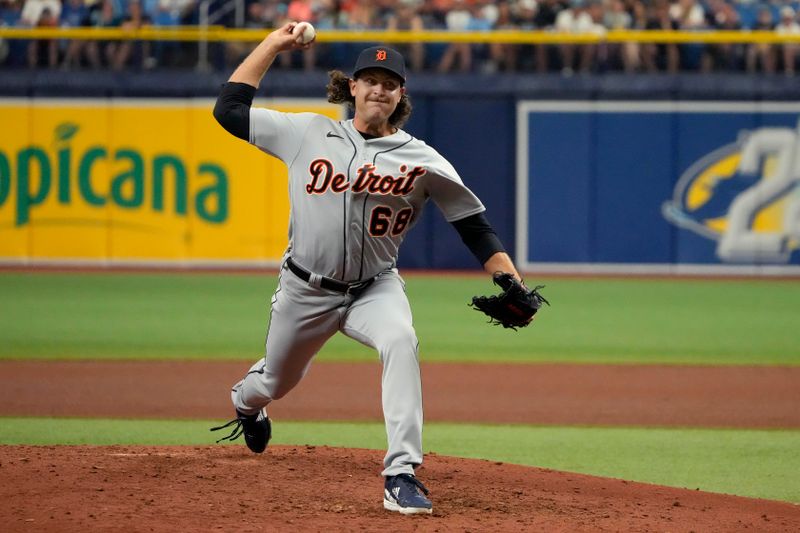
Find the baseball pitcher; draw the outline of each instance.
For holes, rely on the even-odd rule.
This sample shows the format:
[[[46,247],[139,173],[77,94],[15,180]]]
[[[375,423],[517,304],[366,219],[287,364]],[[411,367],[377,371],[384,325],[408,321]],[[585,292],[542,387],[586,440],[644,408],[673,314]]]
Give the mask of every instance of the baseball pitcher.
[[[231,389],[236,418],[218,429],[234,426],[229,441],[243,434],[248,448],[256,453],[264,452],[271,435],[271,422],[265,411],[269,403],[286,395],[303,378],[313,357],[337,331],[377,350],[382,364],[382,403],[388,441],[384,464],[384,508],[405,514],[432,513],[428,491],[413,473],[423,460],[422,439],[423,410],[417,340],[403,280],[396,269],[399,245],[419,217],[427,200],[431,198],[484,267],[506,291],[498,297],[473,299],[473,304],[507,327],[527,326],[541,303],[536,293],[525,288],[518,273],[484,215],[485,207],[463,182],[452,165],[432,148],[401,129],[412,110],[405,86],[406,72],[403,56],[387,46],[363,49],[350,76],[333,70],[327,90],[329,102],[347,104],[355,112],[352,120],[338,121],[312,113],[284,113],[250,106],[258,85],[278,54],[312,46],[299,44],[292,33],[293,22],[270,33],[241,64],[222,87],[213,114],[226,130],[287,164],[291,207],[288,247],[282,262],[278,286],[273,296],[264,357]]]

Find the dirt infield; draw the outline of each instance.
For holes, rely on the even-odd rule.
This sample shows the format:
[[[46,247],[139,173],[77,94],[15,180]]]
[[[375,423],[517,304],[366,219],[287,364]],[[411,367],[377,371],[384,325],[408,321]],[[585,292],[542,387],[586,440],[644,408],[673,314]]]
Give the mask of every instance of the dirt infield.
[[[778,428],[800,428],[800,367],[712,367],[530,364],[526,365],[422,364],[426,420],[522,424]],[[70,362],[0,361],[0,415],[156,418],[230,418],[229,386],[241,377],[249,367],[249,362]],[[285,399],[270,406],[270,414],[277,420],[381,420],[379,363],[354,364],[317,362],[302,383]]]
[[[4,531],[347,531],[734,531],[800,531],[800,508],[787,503],[750,499],[474,460],[460,460],[430,454],[419,474],[431,488],[435,504],[433,516],[405,517],[385,511],[381,507],[382,480],[375,465],[380,464],[381,452],[315,447],[275,447],[259,457],[240,447],[0,447],[2,518]]]
[[[0,446],[0,520],[4,531],[194,531],[392,531],[800,531],[800,506],[482,461],[427,455],[419,475],[432,490],[433,517],[403,517],[381,509],[381,451],[319,447],[273,447],[258,457],[241,445],[199,447]],[[424,364],[423,369],[426,420],[510,423],[779,428],[800,428],[800,368],[555,365],[476,365]],[[157,418],[230,418],[228,386],[247,369],[247,362],[57,362],[1,361],[0,370],[0,415]],[[270,415],[279,420],[380,420],[379,364],[317,363],[302,384],[287,398],[271,406]]]

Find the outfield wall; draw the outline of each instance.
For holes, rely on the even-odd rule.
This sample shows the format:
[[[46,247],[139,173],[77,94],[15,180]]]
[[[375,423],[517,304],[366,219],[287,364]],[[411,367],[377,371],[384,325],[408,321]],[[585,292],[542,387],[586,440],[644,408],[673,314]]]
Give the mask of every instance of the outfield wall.
[[[405,129],[432,145],[450,160],[486,205],[489,218],[509,250],[527,270],[571,272],[798,274],[799,225],[797,123],[800,112],[796,83],[783,77],[713,76],[532,76],[414,75],[409,85],[415,112]],[[18,72],[0,78],[0,95],[26,97],[5,100],[3,106],[24,106],[13,113],[0,112],[0,152],[6,155],[9,179],[3,179],[4,161],[0,165],[0,256],[20,261],[163,262],[170,264],[274,264],[285,245],[287,205],[276,200],[285,198],[281,165],[229,136],[212,121],[210,109],[222,75],[34,73]],[[477,268],[477,263],[432,204],[407,238],[399,259],[402,267],[437,268]],[[306,108],[336,115],[344,111],[324,104],[325,73],[278,72],[266,78],[261,94],[302,97],[304,101],[272,99],[270,104],[293,110]],[[30,170],[24,195],[13,189],[21,163]],[[45,191],[34,175],[49,170],[49,189]],[[741,204],[733,221],[728,222],[728,211],[738,197]],[[65,173],[62,158],[70,157],[71,170]],[[81,163],[87,152],[95,157],[82,168]],[[80,233],[64,228],[68,220]],[[226,210],[218,203],[227,194]]]
[[[756,271],[790,272],[800,261],[800,132],[798,128],[800,102],[611,102],[523,101],[518,104],[518,184],[517,254],[526,268],[581,271],[587,269],[657,271],[730,271],[738,267]]]
[[[95,99],[0,99],[0,259],[7,263],[156,264],[231,264],[276,265],[286,247],[289,210],[286,166],[226,133],[212,117],[213,99]],[[339,118],[343,109],[315,99],[292,100],[282,99],[258,103],[287,111],[309,110]]]

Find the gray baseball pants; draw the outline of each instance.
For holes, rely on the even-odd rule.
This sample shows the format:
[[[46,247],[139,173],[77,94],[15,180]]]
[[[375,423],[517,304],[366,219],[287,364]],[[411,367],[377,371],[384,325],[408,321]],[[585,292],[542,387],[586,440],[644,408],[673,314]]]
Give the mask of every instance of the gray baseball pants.
[[[254,364],[245,378],[232,387],[232,398],[235,408],[246,414],[252,414],[284,396],[299,383],[307,371],[312,360],[327,340],[338,331],[378,351],[383,366],[382,379],[382,404],[389,448],[384,459],[383,476],[414,472],[414,467],[422,462],[422,438],[423,410],[417,338],[413,327],[410,307],[405,293],[403,281],[395,268],[382,272],[372,284],[357,297],[311,286],[283,266],[272,302],[271,316],[266,339],[266,357]]]

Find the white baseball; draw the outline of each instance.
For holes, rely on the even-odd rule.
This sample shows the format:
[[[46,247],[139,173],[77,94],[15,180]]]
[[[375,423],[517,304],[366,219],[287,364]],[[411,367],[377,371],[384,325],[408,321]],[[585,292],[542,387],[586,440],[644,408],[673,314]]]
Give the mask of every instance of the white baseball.
[[[315,38],[316,34],[314,27],[308,22],[301,22],[296,24],[292,30],[292,34],[296,36],[295,40],[300,44],[308,44]]]

